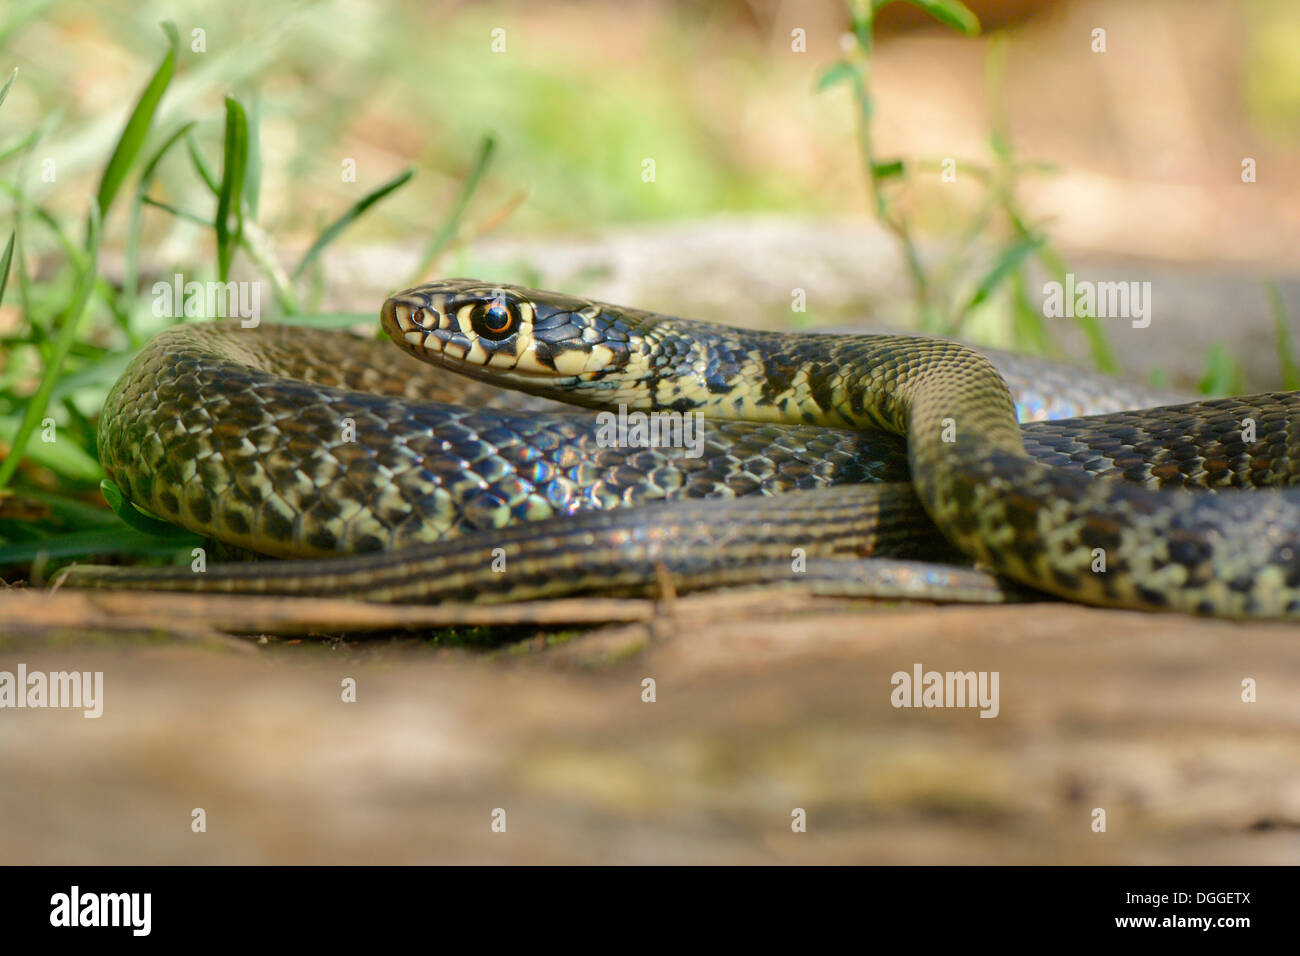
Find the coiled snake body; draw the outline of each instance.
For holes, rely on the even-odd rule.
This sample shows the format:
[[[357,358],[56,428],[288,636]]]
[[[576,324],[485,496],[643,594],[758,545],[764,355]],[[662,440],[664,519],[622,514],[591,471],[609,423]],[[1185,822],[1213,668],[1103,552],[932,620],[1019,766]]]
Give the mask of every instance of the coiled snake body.
[[[537,404],[524,408],[461,407],[421,362],[377,359],[373,342],[302,328],[196,324],[166,331],[142,351],[108,397],[101,423],[100,450],[106,472],[137,504],[187,527],[272,556],[317,558],[208,568],[73,568],[69,584],[348,595],[383,600],[509,600],[599,589],[616,593],[646,590],[665,569],[681,588],[798,579],[849,589],[865,572],[862,555],[965,556],[1032,588],[1087,603],[1240,617],[1300,615],[1300,491],[1294,491],[1297,397],[1286,392],[1021,426],[1009,386],[990,359],[957,342],[895,335],[830,336],[751,331],[701,323],[516,287],[447,279],[390,297],[380,315],[390,339],[416,358],[531,395],[593,407],[708,415],[699,457],[679,448],[609,447],[590,417]],[[905,564],[882,566],[903,594],[935,587],[987,599],[1001,588],[986,574],[955,570],[949,578]],[[1116,385],[1088,410],[1123,407],[1130,398]],[[492,406],[494,389],[473,396]],[[811,560],[793,568],[794,549]]]

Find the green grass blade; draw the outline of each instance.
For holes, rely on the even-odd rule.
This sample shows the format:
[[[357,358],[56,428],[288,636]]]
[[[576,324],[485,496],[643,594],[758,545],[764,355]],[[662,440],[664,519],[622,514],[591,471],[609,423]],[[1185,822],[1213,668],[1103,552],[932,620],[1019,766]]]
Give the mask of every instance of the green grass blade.
[[[322,232],[309,248],[293,271],[292,278],[299,278],[324,249],[348,226],[373,205],[408,182],[414,176],[414,168],[410,168],[373,190],[354,204]]]
[[[16,234],[15,232],[11,232],[4,251],[0,256],[0,305],[3,304],[4,296],[11,264]]]
[[[132,353],[116,352],[107,352],[101,356],[87,360],[87,364],[75,371],[62,376],[56,385],[51,399],[60,401],[74,395],[80,390],[88,387],[106,391],[123,373],[133,357]]]
[[[1206,370],[1198,382],[1198,388],[1201,393],[1210,396],[1240,394],[1242,390],[1242,376],[1240,367],[1229,350],[1221,344],[1215,344],[1208,352],[1206,362]]]
[[[101,505],[94,505],[80,499],[53,492],[44,491],[29,487],[23,487],[17,492],[24,500],[35,502],[45,506],[54,518],[74,526],[86,528],[95,527],[105,528],[120,527],[119,520],[112,512]]]
[[[192,130],[186,134],[186,147],[192,163],[196,171],[208,187],[214,196],[219,196],[221,187],[211,169],[202,155]]]
[[[30,433],[22,458],[54,472],[62,481],[70,483],[87,483],[96,482],[102,478],[103,471],[97,459],[91,456],[73,440],[60,440],[49,443],[38,440],[35,435]],[[0,441],[5,441],[13,450],[19,447],[11,440],[16,438],[23,424],[16,416],[0,420]],[[15,457],[15,451],[10,451],[10,457]]]
[[[1092,359],[1096,368],[1104,373],[1113,375],[1119,373],[1119,364],[1110,345],[1106,330],[1096,317],[1075,315],[1074,321],[1088,338]],[[1049,244],[1043,244],[1037,250],[1036,257],[1051,278],[1064,285],[1067,270],[1065,263]]]
[[[892,160],[873,163],[871,173],[875,180],[880,181],[891,178],[904,176],[906,172],[906,165],[904,160]]]
[[[197,214],[179,208],[160,200],[145,196],[140,200],[143,204],[163,210],[177,217],[194,224],[206,227],[212,226],[212,222]]]
[[[144,193],[155,176],[157,168],[165,156],[180,138],[190,132],[197,122],[192,120],[183,124],[167,137],[163,143],[148,160],[143,168],[138,191]]]
[[[137,186],[135,201],[132,206],[126,243],[123,279],[123,288],[128,296],[133,296],[136,292],[138,284],[138,274],[139,250],[142,228],[142,211],[145,195],[152,184],[157,168],[165,156],[178,141],[195,125],[193,120],[182,125],[166,138],[160,148],[156,150],[144,166]]]
[[[81,269],[85,267],[86,257],[80,246],[63,228],[59,220],[49,209],[30,200],[20,189],[0,180],[0,191],[7,192],[13,196],[22,211],[33,214],[38,221],[49,229],[58,241],[69,261],[75,268]]]
[[[976,15],[960,0],[905,0],[910,4],[925,11],[940,22],[968,36],[978,35],[980,31],[980,24]],[[876,0],[875,7],[878,9],[895,0]]]
[[[1284,388],[1289,391],[1300,389],[1300,368],[1296,360],[1293,339],[1284,302],[1275,282],[1270,281],[1264,285],[1275,323],[1277,345]]]
[[[860,73],[857,65],[847,61],[839,60],[826,67],[817,79],[815,86],[815,91],[819,92],[846,81],[853,80],[860,82]]]
[[[1001,253],[992,267],[980,281],[974,293],[960,315],[964,315],[988,299],[999,286],[1024,260],[1027,256],[1043,245],[1044,237],[1029,235],[1007,246]]]
[[[244,185],[244,199],[249,218],[256,222],[259,212],[262,163],[260,145],[260,124],[261,114],[260,99],[254,99],[248,118],[248,159]]]
[[[15,144],[0,151],[0,163],[31,148],[41,138],[41,131],[38,129],[30,132]]]
[[[438,231],[432,238],[411,278],[412,283],[419,280],[441,252],[448,245],[458,232],[464,213],[473,194],[476,190],[495,149],[495,138],[490,134],[484,136],[473,164],[470,173],[464,182],[449,214]]]
[[[219,281],[227,282],[233,256],[242,236],[243,228],[243,207],[242,196],[248,157],[248,128],[246,112],[238,101],[229,96],[225,98],[226,116],[223,165],[215,226],[217,244]],[[234,229],[230,229],[232,215],[234,219]]]
[[[250,220],[245,222],[241,246],[250,259],[270,280],[276,302],[284,312],[291,314],[299,312],[301,308],[292,284],[292,280],[274,252],[270,238],[255,221]]]
[[[271,282],[277,302],[286,313],[295,314],[299,309],[287,276],[266,247],[270,244],[256,224],[250,222],[245,224],[239,245],[249,256],[251,260],[266,272]],[[201,226],[210,227],[213,223],[197,214],[177,207],[148,196],[142,198],[142,203],[165,211],[183,220]]]
[[[15,144],[0,151],[0,162],[4,162],[14,156],[20,155],[30,150],[38,143],[42,141],[55,129],[61,124],[66,111],[62,108],[56,108],[47,115],[38,127],[27,134]]]
[[[1023,348],[1035,354],[1048,354],[1049,338],[1043,314],[1030,298],[1028,285],[1023,271],[1018,270],[1011,276],[1012,288],[1012,323],[1014,339],[1017,349]]]
[[[98,209],[101,219],[105,216],[146,138],[157,107],[173,76],[179,41],[175,24],[165,20],[161,25],[169,41],[169,49],[160,66],[144,90],[123,131],[102,176],[97,196]]]
[[[1084,316],[1076,315],[1074,321],[1084,333],[1089,342],[1090,352],[1097,369],[1109,375],[1117,375],[1120,371],[1119,363],[1110,344],[1108,335],[1100,320],[1093,316]]]
[[[199,544],[201,539],[191,534],[162,539],[154,535],[146,535],[127,526],[55,535],[44,539],[0,546],[0,565],[12,565],[29,563],[43,556],[50,559],[92,555],[129,554],[138,555],[169,555],[187,553],[190,548]]]
[[[101,220],[98,205],[92,203],[88,218],[87,242],[88,260],[83,269],[74,298],[65,314],[62,326],[58,331],[53,350],[36,391],[28,401],[24,417],[13,442],[10,453],[0,465],[0,490],[8,484],[24,456],[27,444],[44,415],[52,392],[59,378],[63,363],[73,343],[77,339],[86,308],[94,289],[97,270]]]
[[[18,72],[18,68],[14,68],[8,79],[0,89],[0,105],[2,105],[7,96],[10,89],[16,79]]]

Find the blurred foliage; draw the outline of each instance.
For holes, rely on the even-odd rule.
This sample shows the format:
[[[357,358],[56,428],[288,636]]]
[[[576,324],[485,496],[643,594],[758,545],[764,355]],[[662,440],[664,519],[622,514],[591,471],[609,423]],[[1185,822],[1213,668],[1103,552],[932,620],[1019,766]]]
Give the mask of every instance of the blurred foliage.
[[[1247,35],[1243,60],[1245,71],[1243,87],[1244,98],[1254,124],[1270,135],[1293,144],[1300,141],[1300,11],[1296,0],[1249,0],[1243,7]]]
[[[164,20],[165,53],[135,101],[103,163],[95,193],[88,196],[83,240],[76,240],[58,212],[28,194],[32,178],[22,175],[23,163],[42,140],[29,135],[3,158],[19,169],[17,176],[0,170],[0,187],[15,200],[15,227],[0,255],[0,307],[4,304],[11,268],[17,273],[21,324],[5,336],[0,378],[0,440],[10,447],[0,464],[0,565],[32,561],[34,580],[48,559],[86,554],[184,555],[192,542],[186,535],[160,534],[158,523],[139,513],[103,475],[96,461],[94,413],[136,346],[160,326],[181,318],[153,310],[151,283],[138,281],[143,212],[212,232],[215,267],[202,272],[224,282],[242,251],[273,285],[281,315],[303,324],[336,324],[338,317],[305,314],[293,282],[349,225],[412,178],[409,170],[363,195],[319,233],[291,275],[275,255],[257,221],[262,170],[258,127],[237,97],[224,97],[224,118],[218,175],[205,147],[190,136],[194,119],[160,130],[157,118],[175,80],[180,37],[175,24]],[[100,273],[103,223],[121,196],[128,204],[123,282],[109,282]],[[180,165],[194,185],[186,194],[208,195],[206,215],[151,196],[163,170]],[[55,244],[63,254],[56,272],[46,279],[27,267],[27,248],[33,235]],[[475,176],[436,236],[450,234],[477,180]],[[121,522],[85,503],[96,484]],[[17,70],[0,89],[0,107],[16,84]],[[100,323],[92,335],[82,332],[91,318]],[[490,150],[480,150],[483,166]]]
[[[1029,260],[1036,259],[1048,275],[1063,283],[1067,268],[1060,255],[1049,243],[1044,224],[1031,222],[1017,196],[1018,181],[1028,173],[1050,171],[1050,167],[1022,161],[1016,156],[1001,95],[1006,52],[1004,35],[989,46],[987,74],[995,121],[988,140],[993,165],[971,160],[882,158],[876,152],[873,133],[874,106],[871,82],[876,12],[895,0],[847,0],[854,42],[844,58],[825,68],[817,84],[820,90],[847,82],[854,95],[859,146],[876,216],[899,241],[912,280],[916,309],[922,331],[952,336],[970,333],[963,326],[981,306],[996,305],[996,314],[1004,318],[1001,338],[1018,343],[1023,350],[1043,354],[1050,350],[1049,331],[1038,297],[1030,294]],[[963,176],[974,176],[985,194],[976,212],[956,229],[956,241],[938,266],[923,266],[911,222],[892,189],[897,185],[918,189],[918,172],[925,174],[923,183],[933,190],[936,176],[955,183],[959,168]],[[979,19],[959,0],[902,0],[924,10],[949,27],[972,37],[980,31]],[[1074,319],[1090,341],[1093,361],[1102,371],[1115,372],[1119,369],[1101,323],[1092,316],[1076,315]],[[975,260],[993,243],[992,260],[981,268]],[[956,277],[975,274],[974,290],[964,289]]]
[[[0,46],[23,70],[25,88],[10,106],[7,129],[42,128],[42,151],[58,156],[60,188],[48,190],[55,209],[74,206],[67,183],[95,174],[125,115],[120,76],[138,74],[159,20],[175,19],[180,33],[176,80],[158,117],[162,125],[196,118],[194,134],[205,147],[222,141],[223,125],[213,110],[228,93],[260,113],[271,224],[280,234],[312,226],[309,217],[355,191],[338,177],[340,161],[353,156],[365,181],[378,184],[412,162],[425,172],[401,203],[380,212],[359,234],[389,236],[427,227],[428,210],[444,204],[463,177],[475,145],[489,132],[501,147],[482,199],[487,206],[509,204],[523,187],[529,200],[512,215],[512,228],[539,231],[732,210],[811,210],[808,190],[750,152],[759,143],[780,149],[781,129],[755,129],[751,140],[734,141],[727,123],[712,124],[707,111],[682,106],[714,95],[699,86],[699,63],[715,61],[721,69],[708,83],[718,87],[758,85],[770,66],[770,54],[725,4],[717,11],[668,4],[648,21],[649,33],[622,38],[636,49],[592,55],[574,11],[555,25],[507,3],[429,4],[408,0],[373,4],[335,0],[270,0],[254,5],[233,5],[216,0],[99,5],[31,0],[0,16]],[[162,192],[180,197],[189,186],[178,170],[159,170]],[[647,156],[659,167],[655,188],[633,188]],[[171,223],[171,242],[182,243],[194,235],[183,223]],[[814,197],[812,211],[830,211],[831,201]],[[737,99],[728,88],[715,97],[723,104]],[[119,67],[102,80],[95,74],[110,63]],[[639,69],[617,68],[634,55]]]

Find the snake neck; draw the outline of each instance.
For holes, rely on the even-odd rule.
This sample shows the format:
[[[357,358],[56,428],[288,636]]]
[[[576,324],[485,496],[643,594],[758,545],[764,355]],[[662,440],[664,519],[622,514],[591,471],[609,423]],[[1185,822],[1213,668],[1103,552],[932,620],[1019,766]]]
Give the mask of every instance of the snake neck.
[[[1230,594],[1232,583],[1214,580],[1206,542],[1228,533],[1238,539],[1238,551],[1274,546],[1248,542],[1248,534],[1224,521],[1220,504],[1193,505],[1180,495],[1151,496],[1139,489],[1036,463],[1025,450],[1013,400],[1001,376],[986,358],[959,343],[890,336],[825,337],[752,332],[666,320],[645,333],[650,355],[668,355],[656,365],[647,360],[642,390],[630,393],[640,408],[696,409],[709,416],[774,421],[795,419],[816,425],[887,431],[907,438],[909,469],[922,504],[950,542],[976,560],[1040,589],[1105,604],[1202,610],[1211,606],[1272,607],[1274,598]],[[1170,534],[1167,528],[1177,512],[1190,521],[1185,533]],[[1280,563],[1270,553],[1256,555],[1257,567]]]
[[[698,411],[709,417],[768,422],[800,421],[809,425],[887,432],[905,438],[927,458],[942,459],[969,448],[1025,457],[1014,401],[999,372],[986,357],[959,343],[934,338],[920,351],[915,337],[879,335],[833,336],[746,330],[670,317],[652,317],[630,338],[628,363],[619,370],[619,386],[576,388],[583,404],[609,405],[614,394],[632,409]],[[574,401],[575,386],[568,384],[547,394]]]

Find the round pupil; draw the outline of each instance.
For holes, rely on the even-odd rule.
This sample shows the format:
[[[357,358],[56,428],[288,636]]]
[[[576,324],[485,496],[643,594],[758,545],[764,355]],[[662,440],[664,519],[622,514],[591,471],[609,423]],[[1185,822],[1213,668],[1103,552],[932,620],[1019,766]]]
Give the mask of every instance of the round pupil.
[[[511,320],[509,311],[504,307],[499,305],[495,305],[487,310],[485,318],[485,325],[489,330],[498,332],[507,328]]]

